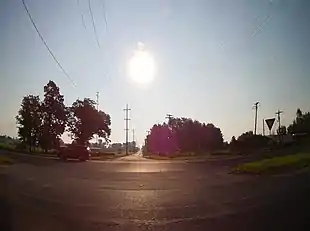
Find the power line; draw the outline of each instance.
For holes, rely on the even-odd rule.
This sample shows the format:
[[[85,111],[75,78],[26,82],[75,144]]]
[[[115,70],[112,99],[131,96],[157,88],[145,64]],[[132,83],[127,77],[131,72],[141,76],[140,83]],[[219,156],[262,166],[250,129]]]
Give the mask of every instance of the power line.
[[[80,8],[80,5],[79,0],[77,0],[77,3],[81,17],[82,21],[83,24],[85,29],[86,29],[86,26],[84,18],[83,13]]]
[[[263,20],[257,27],[253,32],[251,35],[252,37],[256,36],[259,32],[261,32],[266,24],[267,24],[271,17],[270,15],[267,15]]]
[[[107,31],[108,29],[108,25],[106,13],[105,1],[103,0],[103,9],[104,17],[106,28]]]
[[[97,43],[98,47],[101,48],[98,37],[96,28],[95,24],[92,10],[91,5],[91,4],[90,0],[88,0],[88,4],[90,13],[92,20],[93,28]]]
[[[73,86],[77,86],[76,85],[72,79],[71,79],[69,75],[65,70],[58,60],[49,47],[43,37],[39,31],[37,26],[32,17],[29,11],[27,6],[26,5],[24,0],[22,0],[23,5],[26,12],[36,31],[42,41],[52,57],[64,74],[69,80],[72,84]]]

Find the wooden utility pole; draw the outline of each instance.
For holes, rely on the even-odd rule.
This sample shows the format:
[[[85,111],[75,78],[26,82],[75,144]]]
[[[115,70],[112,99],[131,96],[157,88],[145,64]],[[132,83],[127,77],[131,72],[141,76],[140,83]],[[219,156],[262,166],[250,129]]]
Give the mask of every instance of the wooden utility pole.
[[[99,110],[99,92],[96,92],[96,106],[98,112]],[[98,144],[99,135],[96,135],[96,143]]]
[[[99,92],[96,92],[96,101],[97,111],[99,111]]]
[[[284,112],[279,110],[275,113],[277,115],[278,121],[278,136],[280,141],[280,136],[281,122],[281,117],[280,119],[281,116],[280,115]]]
[[[256,104],[255,102],[253,107],[255,110],[255,120],[254,131],[254,135],[256,135],[257,129],[257,118],[258,110],[259,102],[256,102]]]
[[[135,129],[132,129],[132,147],[134,153],[136,147],[135,138]]]
[[[129,119],[130,121],[128,113],[131,109],[128,108],[128,104],[126,104],[126,108],[122,110],[126,111],[125,112],[125,119],[124,119],[126,123],[125,131],[126,135],[125,134],[126,139],[125,137],[126,141],[126,148],[125,146],[126,150],[126,156],[128,153],[128,130],[129,132],[128,123]]]
[[[168,124],[170,121],[173,117],[173,115],[169,114],[167,114],[165,118],[168,119]]]

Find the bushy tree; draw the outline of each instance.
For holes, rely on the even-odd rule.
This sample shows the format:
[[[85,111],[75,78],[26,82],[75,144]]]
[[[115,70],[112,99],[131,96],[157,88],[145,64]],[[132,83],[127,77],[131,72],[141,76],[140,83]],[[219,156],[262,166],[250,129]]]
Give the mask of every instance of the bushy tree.
[[[238,143],[235,137],[236,136],[233,136],[229,144],[229,148],[233,150],[236,149],[238,144],[236,143]]]
[[[33,147],[37,146],[38,142],[39,134],[42,123],[41,117],[42,113],[41,110],[41,106],[39,96],[29,95],[24,97],[21,104],[21,108],[19,109],[18,114],[16,117],[16,119],[18,126],[18,136],[22,143],[27,144],[29,147],[29,152],[31,152]]]
[[[292,124],[288,126],[287,131],[287,132],[292,134],[299,133],[305,133],[309,135],[310,133],[310,114],[309,112],[305,113],[301,113],[303,112],[299,109],[297,109],[296,116],[296,117]]]
[[[111,133],[110,124],[111,126],[111,120],[109,115],[102,111],[97,111],[95,106],[96,102],[88,98],[83,99],[85,100],[76,100],[72,105],[69,110],[68,130],[71,134],[75,141],[80,144],[84,144],[90,140],[96,134],[103,138],[108,142],[109,141],[109,137]]]
[[[44,99],[42,103],[42,124],[40,132],[40,144],[42,148],[46,151],[54,147],[58,147],[60,140],[60,136],[64,133],[66,125],[67,119],[67,112],[66,108],[64,104],[64,96],[60,94],[59,88],[53,81],[49,81],[47,85],[44,88]]]
[[[151,131],[147,138],[147,148],[149,152],[156,153],[171,153],[177,151],[178,147],[177,148],[177,143],[176,136],[173,135],[171,130],[168,125],[164,123],[163,125],[159,124],[155,124],[151,129]]]
[[[205,124],[198,121],[187,118],[169,118],[168,124],[157,124],[152,127],[150,135],[147,138],[147,148],[149,152],[170,153],[178,151],[183,152],[196,152],[200,151],[213,150],[222,147],[223,143],[223,139],[222,134],[220,129],[216,127],[212,124]]]
[[[265,136],[259,135],[254,135],[252,130],[241,134],[238,138],[238,139],[232,142],[231,143],[231,147],[235,149],[244,150],[251,150],[268,146],[272,141],[271,139]]]

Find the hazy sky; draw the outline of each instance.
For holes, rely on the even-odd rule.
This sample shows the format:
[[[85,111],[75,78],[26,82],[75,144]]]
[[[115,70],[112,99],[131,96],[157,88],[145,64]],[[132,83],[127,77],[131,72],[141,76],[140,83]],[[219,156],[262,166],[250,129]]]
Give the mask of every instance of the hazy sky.
[[[50,80],[56,81],[65,97],[65,103],[69,105],[78,98],[90,97],[95,99],[96,91],[100,92],[100,108],[112,116],[112,141],[124,141],[124,108],[127,102],[131,109],[131,128],[135,126],[138,142],[142,142],[147,130],[155,123],[164,121],[166,113],[197,119],[204,122],[210,122],[221,128],[226,140],[245,131],[253,130],[254,122],[254,112],[251,105],[256,101],[260,101],[258,131],[262,131],[262,119],[272,117],[277,109],[283,109],[283,124],[291,123],[297,107],[310,111],[310,1],[306,0],[248,0],[104,0],[91,0],[101,50],[97,45],[88,8],[88,0],[80,0],[79,8],[76,0],[25,0],[28,7],[40,31],[54,53],[76,84],[75,88],[57,66],[38,36],[24,10],[21,0],[0,0],[0,74],[1,78],[0,91],[0,133],[16,136],[15,116],[19,108],[23,96],[29,94],[43,95],[43,86]],[[129,79],[126,67],[128,61],[137,47],[138,42],[144,43],[146,50],[153,55],[156,62],[157,70],[154,82],[144,87],[139,86]],[[105,3],[108,27],[105,26],[103,4]],[[86,23],[86,29],[83,25],[80,10]]]

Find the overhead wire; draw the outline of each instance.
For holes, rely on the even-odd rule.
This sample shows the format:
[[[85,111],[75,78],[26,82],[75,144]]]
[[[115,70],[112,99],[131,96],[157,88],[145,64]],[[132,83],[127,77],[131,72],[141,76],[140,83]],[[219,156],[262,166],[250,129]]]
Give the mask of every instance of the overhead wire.
[[[80,8],[80,4],[79,0],[77,0],[77,3],[78,7],[81,17],[84,28],[86,29],[86,24],[84,18],[83,13]]]
[[[98,37],[96,28],[93,15],[91,4],[90,0],[88,0],[88,4],[91,17],[93,26],[93,28],[96,39],[98,47],[101,48]]]
[[[108,24],[106,7],[105,0],[102,0],[103,13],[104,19],[106,30],[107,34],[108,32]],[[107,72],[109,71],[105,71],[106,76],[108,79],[108,81],[111,81],[111,79]]]
[[[49,52],[49,53],[52,57],[65,76],[66,76],[71,83],[72,85],[76,87],[76,85],[64,68],[57,59],[53,52],[52,51],[49,47],[47,43],[41,34],[37,26],[28,9],[27,5],[26,5],[24,0],[22,0],[23,5],[26,12],[29,18],[37,33],[40,38]]]
[[[107,14],[106,13],[105,1],[103,0],[103,5],[102,3],[103,7],[104,18],[105,22],[106,30],[108,30]]]

